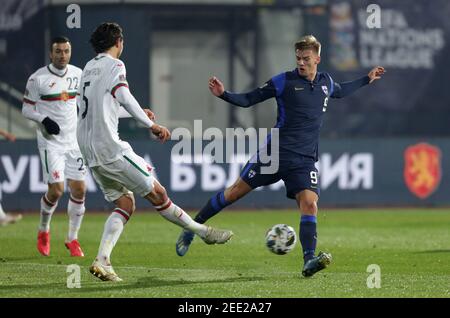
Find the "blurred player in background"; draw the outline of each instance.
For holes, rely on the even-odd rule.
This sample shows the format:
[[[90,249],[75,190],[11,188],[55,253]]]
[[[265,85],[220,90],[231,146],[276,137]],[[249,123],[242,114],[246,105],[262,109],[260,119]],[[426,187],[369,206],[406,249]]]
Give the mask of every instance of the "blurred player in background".
[[[103,192],[106,200],[114,203],[116,207],[106,221],[97,257],[90,268],[91,273],[102,280],[109,281],[121,281],[111,265],[110,255],[124,228],[135,209],[134,193],[148,200],[165,219],[200,236],[208,244],[221,244],[228,241],[234,233],[226,230],[220,230],[194,222],[181,208],[171,202],[164,187],[152,176],[152,167],[136,154],[128,143],[120,140],[118,133],[118,118],[131,116],[146,127],[163,143],[170,138],[170,132],[164,127],[153,122],[155,116],[149,109],[143,110],[130,92],[126,78],[126,69],[124,63],[119,59],[124,46],[123,34],[120,26],[115,23],[104,23],[97,27],[91,36],[90,42],[98,55],[87,63],[83,71],[80,87],[78,125],[77,136],[81,151],[96,180]]]
[[[2,129],[0,129],[0,136],[2,136],[7,140],[11,142],[15,142],[16,138],[17,137],[13,134],[6,131]]]
[[[22,219],[22,215],[21,214],[17,214],[5,213],[3,209],[1,204],[2,196],[1,185],[1,181],[0,184],[0,226],[4,226],[15,223],[21,220]],[[0,136],[2,136],[6,139],[11,142],[15,142],[16,138],[14,134],[9,133],[6,131],[2,129],[0,129]]]
[[[300,239],[303,250],[304,267],[301,275],[308,277],[325,268],[331,261],[331,254],[322,252],[315,256],[317,237],[316,229],[318,208],[319,190],[318,172],[314,164],[318,159],[318,141],[324,114],[327,108],[329,98],[339,98],[347,96],[356,90],[380,78],[384,71],[383,67],[376,67],[370,71],[368,75],[354,81],[339,84],[333,81],[329,74],[316,71],[320,60],[321,45],[314,36],[308,35],[295,44],[295,54],[297,62],[297,69],[282,73],[272,78],[261,87],[244,94],[237,94],[226,91],[221,81],[213,76],[209,81],[209,88],[212,94],[228,102],[241,107],[249,107],[270,98],[276,98],[278,106],[278,114],[276,127],[279,131],[279,170],[272,174],[261,173],[261,167],[265,165],[259,160],[259,150],[256,162],[249,161],[244,167],[237,181],[232,186],[214,195],[197,215],[194,220],[202,224],[227,206],[241,198],[254,189],[258,187],[275,183],[282,179],[285,184],[288,198],[295,199],[301,213],[300,226]],[[184,230],[177,241],[176,251],[179,256],[185,255],[194,237],[188,230]],[[270,149],[270,134],[266,148]]]
[[[76,140],[77,110],[76,97],[81,75],[81,69],[69,64],[71,56],[71,43],[67,37],[56,37],[51,41],[50,54],[50,64],[37,70],[29,79],[27,83],[23,101],[22,113],[27,118],[37,123],[37,141],[43,169],[44,180],[48,185],[48,189],[42,198],[40,204],[40,220],[37,244],[38,251],[45,256],[50,256],[50,224],[51,218],[64,191],[64,182],[67,178],[70,193],[70,199],[68,203],[67,211],[69,218],[69,228],[65,245],[69,250],[71,256],[85,256],[78,241],[78,233],[85,211],[84,201],[86,189],[84,180],[86,172],[85,165]]]

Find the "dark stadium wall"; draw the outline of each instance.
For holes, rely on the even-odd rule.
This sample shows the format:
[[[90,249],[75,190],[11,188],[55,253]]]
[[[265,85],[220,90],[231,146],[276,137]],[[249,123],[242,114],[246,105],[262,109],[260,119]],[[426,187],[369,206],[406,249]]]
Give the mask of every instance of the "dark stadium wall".
[[[6,39],[6,54],[0,55],[0,81],[7,83],[20,92],[24,92],[28,77],[40,67],[44,65],[46,52],[44,40],[45,36],[46,23],[45,20],[46,10],[42,9],[29,19],[24,21],[20,28],[6,31],[0,31],[0,38]]]

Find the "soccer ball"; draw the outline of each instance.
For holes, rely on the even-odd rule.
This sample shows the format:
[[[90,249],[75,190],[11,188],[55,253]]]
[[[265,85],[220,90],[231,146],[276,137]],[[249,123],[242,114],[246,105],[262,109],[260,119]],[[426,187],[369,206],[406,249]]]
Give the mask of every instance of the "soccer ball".
[[[292,227],[285,224],[276,224],[271,228],[267,231],[266,238],[266,245],[269,250],[274,253],[278,255],[283,255],[293,250],[297,241],[297,238],[295,230]]]

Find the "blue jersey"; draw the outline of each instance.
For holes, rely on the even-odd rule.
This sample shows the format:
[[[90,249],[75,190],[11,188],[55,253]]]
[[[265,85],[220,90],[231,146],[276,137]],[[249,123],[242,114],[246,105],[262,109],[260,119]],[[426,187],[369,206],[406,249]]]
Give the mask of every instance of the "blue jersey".
[[[323,121],[323,117],[327,109],[329,98],[341,98],[351,93],[357,89],[369,83],[370,77],[366,76],[354,81],[339,84],[334,81],[328,73],[318,72],[314,80],[310,81],[299,75],[297,68],[292,71],[282,73],[273,77],[262,86],[248,93],[238,94],[225,91],[221,98],[226,101],[241,107],[249,107],[270,98],[276,98],[278,108],[277,122],[274,128],[279,128],[279,150],[280,160],[300,155],[312,158],[316,161],[318,160],[318,148],[320,131]]]

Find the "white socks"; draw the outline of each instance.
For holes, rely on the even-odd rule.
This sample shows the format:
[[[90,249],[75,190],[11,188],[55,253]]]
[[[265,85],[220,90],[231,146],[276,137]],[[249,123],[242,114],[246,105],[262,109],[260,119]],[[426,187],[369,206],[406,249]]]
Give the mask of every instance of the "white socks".
[[[67,238],[68,242],[78,239],[78,232],[80,228],[83,218],[85,211],[84,200],[80,200],[74,199],[71,195],[68,204],[68,208],[67,210],[69,218],[69,229]]]
[[[49,201],[45,194],[41,199],[40,221],[39,227],[39,231],[49,232],[50,228],[50,223],[52,215],[56,208],[58,202],[52,203],[54,202]]]
[[[119,208],[116,208],[106,221],[103,234],[98,253],[97,258],[103,265],[110,265],[110,257],[113,249],[123,231],[124,226],[130,217],[130,214],[126,211]],[[169,221],[181,227],[191,231],[202,237],[206,236],[207,226],[196,222],[185,212],[180,208],[169,200],[168,200],[163,204],[155,207],[162,216]]]
[[[69,242],[78,238],[78,233],[84,214],[85,210],[84,201],[75,200],[71,195],[68,204],[68,208],[67,212],[69,217],[69,229],[67,239]],[[54,203],[49,200],[46,194],[41,198],[40,222],[39,227],[39,231],[49,232],[50,228],[50,224],[52,216],[57,206],[58,202]]]
[[[181,227],[189,230],[195,233],[201,237],[205,237],[207,230],[207,226],[196,222],[185,212],[181,208],[174,204],[168,199],[165,203],[159,206],[155,206],[156,210],[166,219],[171,222]]]
[[[102,264],[106,265],[110,265],[110,257],[112,250],[117,242],[123,230],[125,224],[130,217],[129,213],[121,209],[116,208],[106,221],[103,234],[98,253],[97,258]]]

